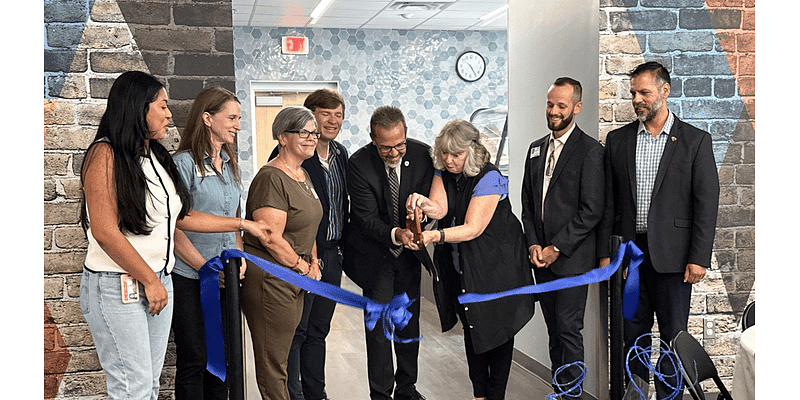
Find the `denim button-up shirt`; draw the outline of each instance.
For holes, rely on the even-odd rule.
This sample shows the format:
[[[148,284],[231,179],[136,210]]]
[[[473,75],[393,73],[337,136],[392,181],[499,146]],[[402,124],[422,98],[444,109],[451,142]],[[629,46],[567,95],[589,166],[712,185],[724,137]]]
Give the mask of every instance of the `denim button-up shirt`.
[[[211,156],[207,154],[204,158],[204,170],[199,169],[188,151],[176,153],[173,157],[182,178],[193,198],[193,210],[223,216],[236,217],[238,208],[240,204],[241,185],[236,182],[229,162],[230,158],[225,151],[220,152],[223,162],[221,178],[213,170],[211,166]],[[231,249],[236,248],[236,232],[214,233],[198,233],[185,231],[186,235],[202,256],[207,260],[219,255],[223,249]],[[175,266],[173,272],[190,279],[199,279],[197,271],[176,256]]]

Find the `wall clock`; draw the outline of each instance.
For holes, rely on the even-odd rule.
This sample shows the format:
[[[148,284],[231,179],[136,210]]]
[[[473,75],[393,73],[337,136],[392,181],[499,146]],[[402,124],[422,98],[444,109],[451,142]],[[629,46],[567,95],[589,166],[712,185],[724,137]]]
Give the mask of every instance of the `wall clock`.
[[[473,82],[479,80],[484,75],[486,68],[486,64],[484,58],[479,53],[470,50],[459,55],[456,61],[456,71],[458,76],[463,80],[467,82]]]

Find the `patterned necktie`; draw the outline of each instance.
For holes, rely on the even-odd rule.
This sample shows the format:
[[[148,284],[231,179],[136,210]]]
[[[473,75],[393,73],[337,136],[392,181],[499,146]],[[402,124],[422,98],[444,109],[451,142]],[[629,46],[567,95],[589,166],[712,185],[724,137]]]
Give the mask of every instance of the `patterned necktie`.
[[[561,142],[551,140],[551,147],[552,149],[549,156],[546,169],[546,177],[552,177],[555,166],[555,153]]]
[[[392,200],[392,218],[393,226],[398,227],[399,225],[398,209],[399,189],[399,185],[396,173],[394,167],[388,167],[388,174],[387,172],[391,192]],[[402,247],[394,247],[390,249],[390,251],[394,257],[398,257],[402,251]]]
[[[550,148],[549,155],[546,166],[545,171],[545,176],[543,180],[542,203],[542,218],[544,218],[544,205],[547,192],[554,170],[556,162],[555,158],[555,154],[557,150],[560,146],[561,142],[557,140],[550,139]]]

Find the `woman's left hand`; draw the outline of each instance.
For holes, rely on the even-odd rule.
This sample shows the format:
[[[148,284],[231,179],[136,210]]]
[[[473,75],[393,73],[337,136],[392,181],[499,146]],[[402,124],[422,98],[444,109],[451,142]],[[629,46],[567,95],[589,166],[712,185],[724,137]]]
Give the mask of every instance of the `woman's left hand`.
[[[267,238],[266,232],[269,227],[267,223],[263,221],[255,221],[244,219],[242,221],[242,228],[257,238],[262,242],[266,240]]]
[[[247,267],[246,259],[245,258],[241,258],[240,268],[240,272],[239,276],[240,280],[246,279],[245,278],[245,274]]]
[[[318,281],[321,280],[322,273],[321,272],[319,268],[319,264],[315,262],[311,262],[313,263],[310,263],[310,270],[308,274],[306,276],[313,279]]]

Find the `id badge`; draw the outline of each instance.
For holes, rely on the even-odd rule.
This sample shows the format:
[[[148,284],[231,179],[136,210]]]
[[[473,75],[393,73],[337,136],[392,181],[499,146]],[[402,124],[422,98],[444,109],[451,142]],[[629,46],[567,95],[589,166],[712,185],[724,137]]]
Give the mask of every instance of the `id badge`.
[[[138,280],[134,278],[129,274],[124,274],[120,276],[121,282],[121,297],[122,303],[128,304],[129,303],[134,303],[138,302],[140,298],[139,291]]]

